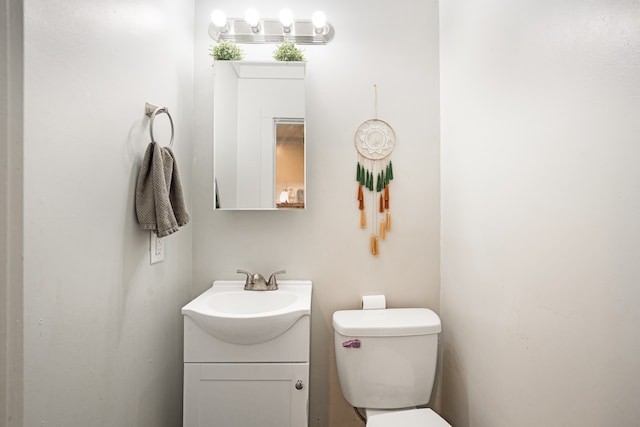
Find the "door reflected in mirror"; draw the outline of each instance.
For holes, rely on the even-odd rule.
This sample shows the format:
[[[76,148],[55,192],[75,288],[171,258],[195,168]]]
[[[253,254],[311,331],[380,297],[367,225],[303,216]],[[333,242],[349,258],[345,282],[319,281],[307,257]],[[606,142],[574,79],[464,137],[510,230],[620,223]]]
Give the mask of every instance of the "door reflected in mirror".
[[[276,205],[279,208],[305,208],[304,185],[305,180],[304,159],[305,155],[304,136],[304,123],[301,121],[283,119],[275,121],[276,145],[276,189],[281,191],[277,196]]]
[[[235,210],[288,209],[304,209],[306,197],[305,176],[305,62],[296,62],[215,61],[214,66],[214,177],[215,209]]]

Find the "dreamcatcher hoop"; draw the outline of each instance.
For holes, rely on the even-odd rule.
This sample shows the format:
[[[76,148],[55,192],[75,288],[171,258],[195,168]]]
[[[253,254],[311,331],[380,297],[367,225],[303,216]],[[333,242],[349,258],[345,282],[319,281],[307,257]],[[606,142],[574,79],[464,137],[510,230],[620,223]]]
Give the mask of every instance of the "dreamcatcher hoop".
[[[396,145],[396,137],[394,129],[386,122],[377,118],[364,121],[357,129],[354,136],[354,144],[357,151],[362,157],[372,160],[381,160],[387,158],[393,151]]]

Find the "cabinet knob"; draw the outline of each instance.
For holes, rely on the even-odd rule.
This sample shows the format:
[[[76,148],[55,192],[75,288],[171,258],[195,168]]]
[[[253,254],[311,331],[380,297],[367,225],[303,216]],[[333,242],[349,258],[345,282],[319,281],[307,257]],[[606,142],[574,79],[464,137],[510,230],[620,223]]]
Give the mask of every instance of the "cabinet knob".
[[[302,380],[298,380],[295,385],[295,388],[298,390],[302,390],[304,388]]]

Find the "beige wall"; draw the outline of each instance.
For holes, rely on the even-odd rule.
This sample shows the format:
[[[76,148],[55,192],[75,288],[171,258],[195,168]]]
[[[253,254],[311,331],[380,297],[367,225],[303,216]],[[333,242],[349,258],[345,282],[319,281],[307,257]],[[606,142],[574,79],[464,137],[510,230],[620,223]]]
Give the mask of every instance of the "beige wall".
[[[182,317],[179,309],[191,299],[191,224],[165,239],[165,262],[149,265],[149,232],[141,231],[134,214],[134,185],[141,160],[149,139],[148,119],[144,114],[145,101],[168,107],[174,119],[176,136],[174,147],[189,205],[191,200],[191,166],[193,155],[193,2],[89,0],[49,1],[32,0],[25,2],[24,189],[24,426],[171,427],[182,425]],[[169,141],[167,116],[158,115],[154,131],[161,144]]]
[[[335,40],[325,47],[303,46],[307,62],[307,210],[303,212],[232,212],[212,210],[212,80],[211,59],[207,54],[211,42],[206,33],[211,10],[222,7],[230,17],[240,17],[249,6],[258,7],[249,1],[200,1],[196,2],[196,48],[195,52],[196,116],[194,179],[194,290],[196,294],[210,286],[213,280],[239,278],[235,271],[239,268],[268,274],[283,267],[289,273],[282,277],[313,280],[311,387],[310,426],[340,426],[361,425],[342,397],[335,372],[331,315],[338,309],[358,308],[361,295],[385,293],[390,306],[420,306],[439,309],[439,117],[438,60],[438,5],[436,1],[418,2],[403,0],[393,3],[384,2],[331,0],[320,3],[306,0],[293,3],[278,0],[259,4],[261,16],[276,17],[281,8],[290,7],[298,18],[309,17],[318,8],[322,8],[336,29]],[[396,129],[398,144],[393,158],[395,177],[391,190],[394,229],[383,244],[378,259],[368,251],[370,231],[360,230],[355,177],[357,159],[352,137],[360,123],[374,116],[374,83],[378,88],[378,115]],[[274,46],[269,46],[248,59],[270,59]]]
[[[640,3],[595,0],[470,2],[454,0],[441,3],[442,225],[442,276],[441,307],[444,329],[443,411],[455,427],[550,426],[640,426],[640,305],[640,186],[640,143]]]
[[[304,143],[304,139],[300,137],[299,141],[279,144],[276,147],[276,200],[278,200],[278,196],[280,192],[288,188],[299,189],[304,189],[304,181],[305,177],[304,164],[304,156],[305,150]],[[291,202],[296,201],[292,199]]]

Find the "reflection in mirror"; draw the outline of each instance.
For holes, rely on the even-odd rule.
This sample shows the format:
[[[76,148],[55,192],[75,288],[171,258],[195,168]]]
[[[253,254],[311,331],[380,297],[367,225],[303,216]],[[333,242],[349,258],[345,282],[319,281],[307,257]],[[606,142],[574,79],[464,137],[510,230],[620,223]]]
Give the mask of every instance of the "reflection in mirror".
[[[276,206],[279,208],[304,208],[304,183],[305,179],[304,160],[305,153],[304,140],[304,123],[300,120],[277,119],[275,122],[276,144],[276,189],[282,192],[277,195]]]
[[[282,62],[217,61],[214,65],[214,185],[216,209],[240,210],[304,208],[306,196],[305,179],[305,63]]]

